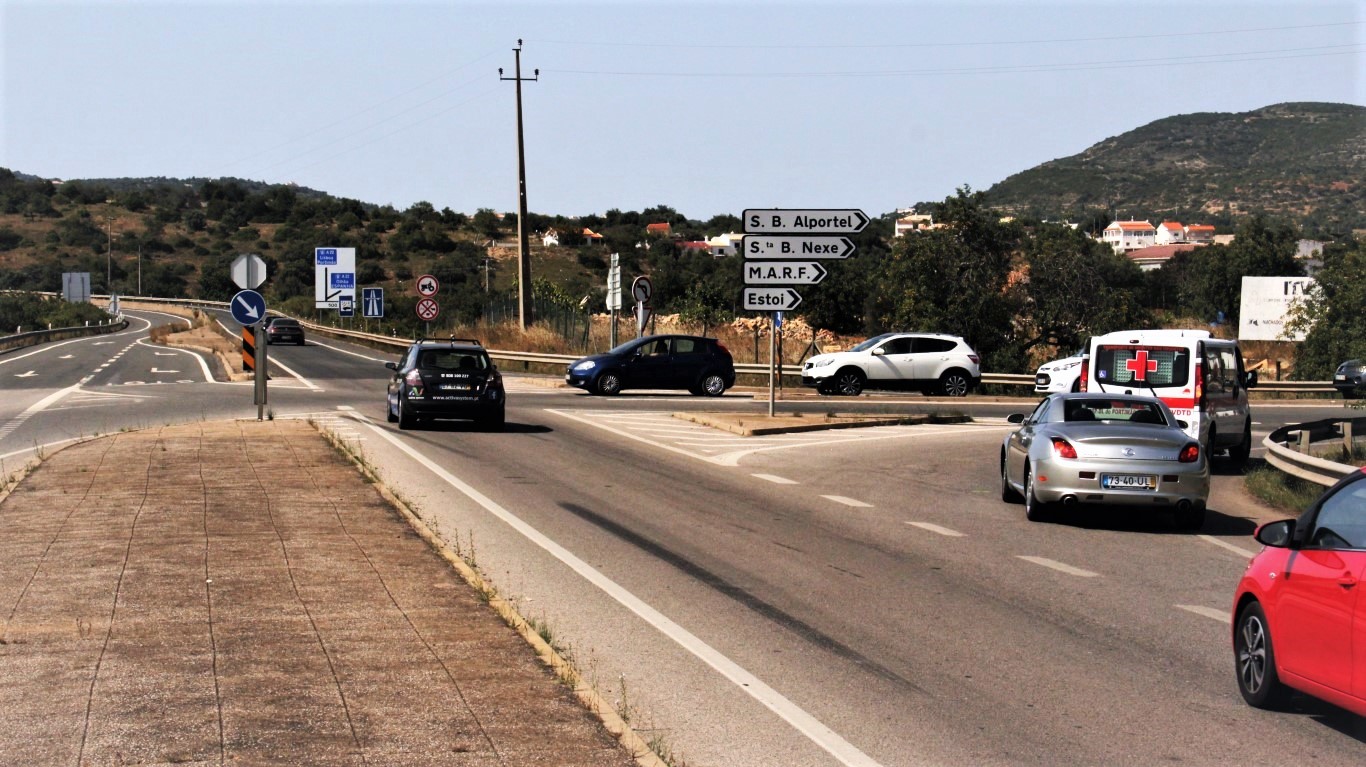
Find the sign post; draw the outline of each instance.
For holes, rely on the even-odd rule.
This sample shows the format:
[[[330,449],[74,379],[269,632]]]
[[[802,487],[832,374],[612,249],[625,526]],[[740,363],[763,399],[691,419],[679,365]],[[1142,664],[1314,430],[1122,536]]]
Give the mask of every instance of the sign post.
[[[743,213],[745,235],[742,239],[744,282],[742,305],[745,310],[773,312],[773,331],[770,343],[769,415],[773,417],[775,408],[775,380],[781,375],[779,334],[781,327],[782,312],[794,310],[803,299],[793,286],[819,284],[830,273],[820,262],[806,259],[845,259],[854,253],[856,246],[846,235],[860,233],[870,222],[869,216],[859,209],[746,209]]]
[[[617,314],[622,307],[621,280],[621,272],[618,253],[612,253],[610,262],[607,286],[607,298],[606,302],[610,317],[609,348],[615,348],[617,344]]]
[[[243,359],[244,367],[250,364],[254,374],[254,402],[258,407],[258,421],[264,420],[264,407],[267,403],[267,340],[264,333],[264,322],[267,312],[265,298],[254,289],[244,289],[235,295],[230,303],[230,310],[233,317],[243,328]]]

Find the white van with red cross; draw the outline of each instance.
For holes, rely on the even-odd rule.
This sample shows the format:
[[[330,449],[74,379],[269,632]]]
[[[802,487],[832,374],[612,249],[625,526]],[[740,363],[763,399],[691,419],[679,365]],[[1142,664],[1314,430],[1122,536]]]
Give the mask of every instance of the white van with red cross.
[[[1246,464],[1252,446],[1251,417],[1247,390],[1257,384],[1256,372],[1246,373],[1237,341],[1213,338],[1207,330],[1124,330],[1091,338],[1079,383],[1081,391],[1152,395],[1163,400],[1184,424],[1185,432],[1198,441],[1209,457],[1225,450],[1236,467]]]

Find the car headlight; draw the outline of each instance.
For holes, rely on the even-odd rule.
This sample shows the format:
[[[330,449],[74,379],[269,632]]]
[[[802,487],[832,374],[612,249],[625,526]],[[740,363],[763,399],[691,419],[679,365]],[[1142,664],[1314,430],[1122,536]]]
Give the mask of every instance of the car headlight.
[[[572,370],[580,372],[591,370],[596,366],[596,362],[592,360],[586,360],[575,364],[572,368]]]
[[[810,367],[815,368],[825,367],[833,363],[835,359],[829,358],[809,361]]]

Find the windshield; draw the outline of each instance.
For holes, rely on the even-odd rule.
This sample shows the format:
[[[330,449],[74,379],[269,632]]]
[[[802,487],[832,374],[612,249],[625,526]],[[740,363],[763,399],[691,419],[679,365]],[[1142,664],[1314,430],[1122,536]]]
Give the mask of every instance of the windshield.
[[[1139,386],[1150,388],[1186,386],[1189,382],[1190,370],[1190,352],[1187,348],[1126,346],[1099,346],[1092,364],[1095,378],[1102,385]]]

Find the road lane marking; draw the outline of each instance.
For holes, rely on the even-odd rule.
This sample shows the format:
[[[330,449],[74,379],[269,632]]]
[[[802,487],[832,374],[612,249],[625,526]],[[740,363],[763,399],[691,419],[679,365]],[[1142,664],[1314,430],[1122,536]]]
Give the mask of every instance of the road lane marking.
[[[516,531],[736,685],[744,692],[794,727],[797,731],[825,750],[847,767],[880,767],[879,763],[859,750],[837,733],[763,681],[538,530],[381,427],[356,413],[356,420]]]
[[[1227,610],[1223,610],[1197,605],[1188,605],[1178,604],[1174,607],[1199,615],[1219,621],[1226,624],[1231,624],[1231,617]]]
[[[74,385],[58,390],[52,393],[35,403],[25,410],[12,418],[2,426],[0,426],[0,438],[7,436],[20,426],[33,415],[55,404],[70,394],[80,390],[81,382]]]
[[[1098,577],[1098,573],[1093,572],[1078,568],[1050,559],[1039,557],[1021,555],[1017,555],[1017,558],[1067,574],[1079,577]]]
[[[751,476],[777,484],[790,485],[799,484],[796,481],[779,476],[768,474],[756,473],[751,475]]]
[[[873,508],[873,505],[859,500],[847,497],[835,495],[823,495],[820,497],[848,506],[858,508]]]
[[[1257,552],[1247,550],[1212,536],[1202,534],[1197,536],[1200,539],[1226,549],[1242,556],[1250,558],[1256,555]]]
[[[930,523],[924,522],[908,521],[906,524],[913,526],[948,537],[964,537],[965,534],[955,530]]]
[[[153,353],[157,356],[164,356],[168,354],[188,354],[199,363],[200,368],[206,382],[214,382],[214,376],[207,363],[201,354],[190,349],[175,347],[169,347],[153,343],[144,339],[139,339],[138,344],[155,349],[163,349],[167,351],[157,351]]]

